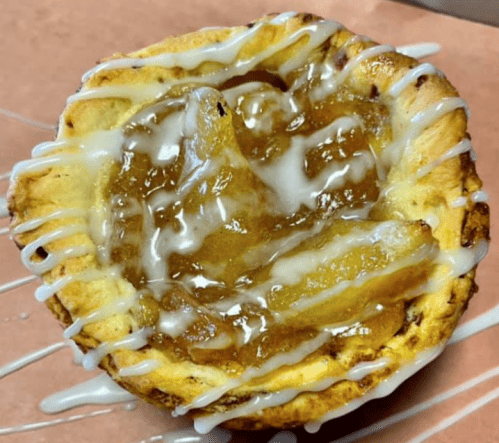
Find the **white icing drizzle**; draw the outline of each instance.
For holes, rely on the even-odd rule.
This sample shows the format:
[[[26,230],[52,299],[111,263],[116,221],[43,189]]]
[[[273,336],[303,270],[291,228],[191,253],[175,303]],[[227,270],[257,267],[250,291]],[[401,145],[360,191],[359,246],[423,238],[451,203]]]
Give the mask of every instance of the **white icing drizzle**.
[[[152,333],[152,329],[148,328],[142,328],[142,329],[127,335],[116,341],[112,342],[104,342],[96,348],[91,350],[86,353],[82,361],[82,366],[89,371],[96,369],[99,363],[105,355],[120,349],[125,349],[136,350],[148,344],[147,337]]]
[[[21,161],[14,166],[11,176],[11,181],[15,181],[21,173],[33,173],[40,172],[55,166],[62,164],[68,164],[80,162],[83,158],[74,154],[61,154],[57,155],[54,155],[50,157],[46,157]]]
[[[25,432],[32,431],[44,428],[61,424],[69,423],[81,420],[86,418],[90,418],[111,413],[117,410],[113,408],[107,408],[109,409],[100,410],[89,413],[70,416],[52,420],[45,421],[26,424],[3,428],[0,428],[0,436]]]
[[[54,394],[41,401],[39,406],[42,411],[47,414],[52,414],[57,413],[81,406],[91,404],[108,404],[126,402],[137,398],[116,384],[107,374],[102,374],[92,379],[74,386],[66,390]]]
[[[3,197],[0,197],[0,218],[5,218],[9,216],[9,211],[6,199],[4,195]]]
[[[66,146],[67,141],[63,139],[62,140],[58,140],[43,142],[35,146],[32,150],[31,154],[33,158],[40,157]],[[77,138],[72,139],[73,143],[76,143],[79,139]]]
[[[311,238],[319,233],[324,228],[324,222],[318,221],[311,229],[304,231],[297,231],[282,239],[277,239],[267,243],[256,250],[251,250],[245,253],[243,257],[246,263],[253,268],[271,263],[293,249],[308,238]]]
[[[425,441],[429,438],[453,425],[458,422],[458,421],[475,412],[479,409],[491,402],[499,398],[499,388],[495,389],[477,400],[471,403],[456,413],[443,420],[433,427],[415,437],[406,443],[421,443]]]
[[[452,97],[448,98],[444,98],[433,104],[427,108],[415,114],[410,120],[404,134],[389,145],[382,154],[383,162],[387,165],[393,166],[399,162],[408,146],[410,146],[411,142],[418,138],[424,130],[446,114],[460,108],[464,108],[469,118],[469,111],[467,103],[461,98],[457,97]]]
[[[185,69],[192,69],[206,61],[232,62],[243,47],[258,30],[264,25],[262,21],[251,28],[239,33],[223,42],[215,45],[198,48],[180,53],[167,53],[154,57],[139,59],[121,59],[109,61],[98,66],[83,76],[83,82],[98,71],[111,69],[150,65],[170,67],[181,66]],[[317,46],[340,28],[340,24],[330,21],[318,21],[302,28],[251,58],[244,60],[240,60],[229,70],[223,70],[201,77],[204,84],[220,84],[229,78],[247,73],[262,61],[281,50],[291,45],[305,35],[309,35],[309,41],[294,57],[296,64],[309,53],[310,48]],[[80,92],[70,97],[69,102],[98,97],[118,96],[137,100],[140,87],[116,87],[112,86],[93,89],[83,88]],[[163,94],[169,86],[166,81],[162,86],[144,86],[141,100],[145,98],[151,100]],[[194,77],[186,77],[181,82],[197,82],[200,78]],[[287,16],[282,14],[269,22],[277,24],[276,19]],[[286,68],[293,69],[294,65],[286,63]],[[285,72],[278,71],[282,76]]]
[[[71,339],[64,340],[68,346],[73,352],[73,363],[77,365],[81,365],[84,357],[84,354],[75,342]]]
[[[343,68],[337,75],[335,79],[335,83],[338,84],[344,83],[346,79],[359,64],[364,61],[368,59],[382,54],[388,52],[392,52],[396,49],[392,46],[388,45],[378,45],[366,49],[362,51],[353,58],[349,60]]]
[[[400,422],[427,410],[430,408],[471,389],[484,382],[499,376],[499,366],[498,366],[478,376],[455,387],[445,391],[408,409],[392,415],[369,426],[361,429],[331,442],[332,443],[350,443],[378,432],[396,423]]]
[[[197,343],[192,346],[200,349],[224,349],[228,347],[234,343],[234,339],[225,333],[221,333],[206,341]]]
[[[155,370],[161,366],[161,361],[153,359],[148,359],[150,360],[145,360],[135,365],[126,367],[120,368],[119,372],[119,376],[123,377],[130,376],[138,376],[142,375],[147,374]]]
[[[312,101],[322,100],[335,91],[339,86],[345,82],[348,77],[359,64],[368,59],[382,54],[388,52],[392,52],[396,49],[391,46],[387,45],[379,45],[365,49],[348,61],[341,71],[337,70],[333,64],[329,63],[324,63],[320,70],[320,83],[313,88],[310,94],[310,97]],[[339,50],[344,50],[351,44],[361,40],[370,40],[359,36],[354,36],[346,41],[342,48]]]
[[[449,277],[457,277],[465,274],[475,267],[486,255],[488,251],[488,242],[483,240],[472,247],[471,248],[461,247],[457,249],[449,251],[441,251],[438,259],[437,260],[440,264],[444,264],[450,267]]]
[[[32,261],[31,258],[36,252],[38,248],[43,247],[52,241],[63,239],[75,234],[85,232],[87,228],[85,225],[72,225],[62,227],[41,236],[29,244],[25,246],[21,252],[21,258],[24,266],[34,273],[40,275],[52,269],[62,261],[68,258],[77,257],[93,252],[96,247],[89,245],[71,247],[57,252],[47,252],[48,256],[41,261]]]
[[[198,314],[190,307],[187,307],[181,311],[171,312],[160,311],[160,314],[157,326],[158,330],[171,337],[176,338],[186,331],[198,318]]]
[[[6,228],[0,228],[0,236],[6,235],[9,234],[10,230],[8,227],[4,227]]]
[[[387,238],[395,240],[400,228],[400,224],[393,221],[385,221],[375,225],[372,229],[366,230],[357,228],[353,229],[351,233],[335,238],[317,251],[307,251],[299,253],[289,257],[280,258],[273,266],[270,272],[274,284],[292,285],[301,281],[305,275],[310,273],[320,266],[325,264],[334,259],[340,257],[353,248],[365,246],[372,246],[383,241]]]
[[[467,202],[467,198],[463,196],[459,197],[450,204],[450,207],[455,208],[462,207],[466,206]]]
[[[403,268],[416,265],[427,258],[432,256],[435,252],[434,246],[429,247],[423,246],[420,250],[409,256],[398,260],[381,270],[366,273],[354,280],[348,280],[340,282],[333,287],[322,292],[312,297],[302,298],[292,303],[290,310],[280,312],[279,317],[284,318],[296,315],[296,312],[302,311],[314,306],[318,305],[328,300],[334,300],[334,297],[349,288],[355,287],[359,287],[371,280],[378,277],[387,276]]]
[[[416,174],[419,179],[432,171],[436,167],[440,165],[444,162],[448,160],[456,157],[463,153],[470,151],[472,147],[470,140],[464,139],[451,148],[438,158],[430,162],[426,165],[422,167],[418,170]]]
[[[69,97],[66,102],[69,105],[78,101],[100,98],[108,98],[113,97],[122,99],[123,98],[129,99],[134,103],[139,103],[143,101],[152,101],[162,96],[166,89],[164,85],[160,84],[154,84],[152,85],[134,85],[112,86],[106,86],[94,89],[83,89],[79,92]]]
[[[440,224],[441,220],[440,219],[437,215],[433,213],[428,213],[424,218],[424,220],[432,229],[434,231],[437,229]]]
[[[52,132],[57,128],[53,125],[42,122],[37,121],[23,116],[19,114],[3,108],[0,108],[0,114],[6,117],[11,119],[16,120],[30,126],[40,129]]]
[[[227,64],[233,61],[244,46],[267,23],[259,22],[252,27],[240,32],[220,43],[205,46],[178,53],[166,53],[146,58],[125,58],[102,63],[82,76],[82,84],[95,74],[103,71],[113,69],[148,66],[152,65],[170,68],[180,66],[187,70],[192,70],[207,60]],[[270,55],[290,45],[306,34],[311,38],[302,52],[308,53],[310,49],[317,46],[333,33],[340,29],[341,25],[330,20],[322,20],[299,29],[293,34],[282,41],[275,44],[274,46],[249,60],[241,60],[238,64],[249,70],[258,63]],[[283,13],[271,19],[268,23],[277,25],[290,19],[294,13]]]
[[[34,148],[33,153],[34,158],[19,162],[14,166],[11,176],[11,181],[15,181],[20,174],[41,172],[54,167],[66,166],[72,164],[84,164],[88,169],[90,173],[95,175],[105,161],[110,159],[119,160],[121,157],[120,149],[123,142],[123,132],[119,129],[113,130],[99,131],[82,139],[61,139],[54,142],[49,142],[43,143]],[[49,154],[54,150],[60,148],[74,145],[79,146],[79,152],[75,153],[68,153],[52,154],[48,156],[41,156]]]
[[[35,218],[31,219],[12,228],[12,233],[15,235],[31,231],[52,220],[63,218],[77,217],[86,218],[88,213],[84,209],[76,208],[65,208],[53,212],[45,216]]]
[[[489,197],[487,193],[481,190],[480,190],[471,194],[470,199],[471,197],[471,201],[475,203],[480,202],[487,202]]]
[[[0,181],[5,181],[9,179],[10,179],[11,173],[11,171],[8,171],[8,172],[0,174]]]
[[[247,415],[262,410],[262,409],[277,406],[289,402],[301,393],[319,392],[324,390],[341,380],[351,380],[358,381],[366,376],[387,366],[389,362],[387,359],[383,358],[375,361],[359,363],[348,371],[348,373],[340,377],[328,377],[316,382],[306,383],[298,388],[289,388],[278,392],[262,395],[258,395],[248,402],[223,413],[214,413],[210,415],[197,418],[194,421],[194,427],[200,433],[204,434],[208,432],[215,426],[225,421],[238,417]]]
[[[331,337],[331,333],[321,333],[315,338],[302,343],[292,350],[288,352],[282,352],[270,358],[259,367],[251,367],[247,369],[237,378],[230,380],[222,386],[211,389],[195,398],[187,405],[178,406],[174,412],[174,416],[184,415],[191,409],[204,407],[220,399],[225,393],[250,381],[268,374],[281,367],[298,363],[329,341]]]
[[[67,346],[64,342],[59,342],[38,350],[37,350],[26,355],[4,366],[0,367],[0,379],[16,371],[49,355]]]
[[[4,284],[0,285],[0,294],[4,293],[24,285],[32,282],[38,279],[38,276],[34,275],[29,275],[31,276],[24,277]]]
[[[272,131],[273,113],[281,111],[286,120],[291,121],[293,117],[300,109],[291,90],[286,92],[265,88],[266,83],[258,82],[248,82],[232,88],[221,91],[232,110],[237,108],[243,118],[245,126],[257,135],[268,134]]]
[[[409,44],[411,45],[397,46],[396,51],[407,56],[419,59],[433,55],[441,51],[441,47],[439,43],[433,42],[421,42],[423,43]]]
[[[125,298],[121,298],[117,301],[113,301],[101,307],[89,314],[83,317],[76,318],[71,326],[65,329],[63,334],[64,338],[70,338],[76,334],[78,334],[85,325],[96,322],[100,320],[106,319],[114,315],[120,314],[124,313],[134,306],[137,300],[137,294]]]
[[[464,324],[457,327],[448,342],[448,344],[452,344],[457,343],[483,331],[499,324],[499,304],[493,308],[480,315]]]
[[[276,192],[280,204],[285,212],[296,212],[302,203],[313,209],[316,205],[316,198],[322,191],[340,188],[349,179],[357,183],[363,179],[368,170],[373,169],[375,162],[371,153],[366,151],[360,152],[351,159],[332,164],[315,179],[311,181],[305,174],[303,168],[305,154],[307,150],[329,143],[342,134],[362,125],[361,121],[356,117],[341,117],[308,137],[300,136],[293,137],[289,148],[278,160],[268,165],[260,166],[254,161],[252,165],[256,174],[272,189]]]
[[[36,289],[34,294],[36,301],[43,302],[73,282],[82,281],[89,281],[101,278],[111,278],[119,276],[119,267],[110,267],[104,271],[102,270],[94,269],[88,270],[79,274],[73,274],[62,277],[51,284],[43,284]]]
[[[437,70],[434,66],[429,63],[424,63],[414,68],[409,70],[404,76],[390,87],[388,91],[388,94],[394,97],[399,96],[405,88],[407,88],[410,84],[415,83],[420,76],[425,75],[429,75],[436,74]]]
[[[456,199],[450,203],[450,207],[455,208],[463,207],[467,205],[469,200],[474,203],[487,202],[489,197],[487,193],[482,190],[478,190],[469,195],[468,197],[462,196]]]
[[[351,401],[342,407],[336,409],[326,414],[318,420],[305,425],[305,430],[310,433],[314,433],[318,432],[322,424],[328,421],[346,414],[358,408],[370,400],[387,396],[393,392],[397,387],[410,377],[432,361],[443,351],[445,345],[442,343],[435,347],[424,351],[418,354],[414,360],[402,365],[394,374],[380,383],[372,390],[360,397]]]

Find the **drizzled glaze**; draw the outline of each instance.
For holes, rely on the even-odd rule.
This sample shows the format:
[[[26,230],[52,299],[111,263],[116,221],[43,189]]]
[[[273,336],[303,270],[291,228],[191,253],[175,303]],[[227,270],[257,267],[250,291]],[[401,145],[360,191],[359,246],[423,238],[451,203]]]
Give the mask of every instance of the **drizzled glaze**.
[[[197,431],[202,434],[209,432],[217,425],[230,419],[250,414],[261,410],[265,408],[276,406],[287,403],[298,395],[304,392],[316,392],[323,391],[339,381],[344,380],[353,380],[358,381],[370,374],[386,367],[389,362],[387,359],[383,358],[377,361],[360,363],[352,368],[347,374],[340,377],[328,377],[316,382],[304,385],[299,388],[290,388],[274,393],[257,395],[250,401],[246,404],[236,407],[226,412],[213,414],[195,419],[194,426]]]
[[[159,58],[114,60],[101,65],[85,76],[84,81],[100,71],[138,65],[181,66],[185,69],[192,69],[207,60],[229,63],[234,59],[243,45],[263,24],[259,24],[251,29],[236,35],[216,48],[210,47],[179,54],[167,54]],[[109,150],[96,149],[101,143],[88,143],[96,147],[88,149],[83,140],[82,154],[70,155],[60,154],[25,162],[17,166],[12,174],[14,179],[21,173],[40,171],[67,161],[88,163],[91,171],[96,173],[102,158],[117,158],[117,150],[122,140],[121,135],[110,130],[109,137],[118,139],[120,143],[112,142]],[[409,129],[402,139],[393,143],[384,162],[392,165],[397,163],[407,145],[438,118],[455,109],[466,106],[462,99],[445,99],[413,117]],[[24,249],[23,262],[33,272],[41,274],[51,269],[58,263],[68,257],[76,257],[93,251],[87,247],[69,249],[57,254],[51,254],[41,262],[30,261],[33,252],[51,241],[84,231],[88,227],[76,225],[70,228],[62,228],[39,238]],[[315,47],[338,29],[340,25],[330,22],[320,22],[301,29],[280,43],[250,60],[241,63],[226,78],[237,75],[250,69],[270,54],[285,47],[307,33],[312,36],[306,46],[307,51]],[[126,97],[134,100],[155,99],[164,92],[164,87],[152,88],[125,88],[109,87],[82,91],[69,99],[69,103],[94,97]],[[94,368],[104,355],[122,347],[136,349],[147,343],[148,330],[143,329],[135,332],[113,344],[105,343],[87,354],[83,363],[86,368]],[[324,91],[333,92],[362,61],[394,49],[387,46],[376,46],[363,51],[350,61],[339,74],[321,77],[326,81],[321,87]],[[362,179],[368,169],[374,167],[374,158],[362,154],[358,164],[349,164],[345,169],[353,174],[353,181]],[[286,202],[284,197],[284,206],[289,212],[297,209],[297,203],[310,204],[310,200],[331,183],[331,175],[322,187],[306,190],[307,198],[294,196],[294,200]],[[416,79],[421,73],[410,72],[390,92],[395,96]],[[299,140],[289,151],[296,156],[295,151],[303,151],[309,141],[323,135],[319,131],[307,138]],[[75,322],[76,326],[67,332],[68,336],[78,332],[85,323],[104,318],[107,314],[103,313]],[[70,283],[69,279],[51,285],[40,298],[46,298]],[[28,231],[58,217],[55,213],[47,216],[46,220],[31,221],[21,229]],[[46,154],[68,142],[61,140],[52,144],[46,144],[35,152]],[[184,128],[176,137],[189,136],[188,124],[178,118],[168,121]],[[335,132],[339,134],[344,130],[351,129],[359,124],[350,118],[343,127],[336,121]],[[218,84],[226,79],[225,75],[212,75],[206,77],[206,84]],[[171,150],[164,153],[158,160],[167,162],[177,154]],[[279,23],[290,18],[292,14],[282,14],[270,22]],[[282,75],[295,67],[292,62],[279,70]],[[165,273],[159,274],[152,271],[150,276],[165,280]],[[426,74],[434,73],[432,68],[426,67],[419,71]],[[279,396],[279,401],[271,400],[269,404],[281,404],[284,394]],[[483,196],[479,193],[473,201],[483,201]],[[465,265],[460,266],[460,270],[468,271],[469,262]],[[307,388],[289,394],[293,398]],[[223,222],[225,209],[218,209]],[[312,391],[320,390],[316,385],[308,389]],[[273,175],[276,171],[271,171],[267,178]],[[167,146],[176,145],[172,140]],[[314,95],[320,98],[322,91]],[[348,176],[343,172],[342,180]],[[474,266],[477,256],[469,268]],[[305,58],[306,50],[300,56]],[[156,241],[152,235],[151,244]],[[243,415],[249,412],[245,408]],[[281,190],[281,195],[288,195]],[[99,237],[93,232],[93,237]]]
[[[86,382],[81,383],[70,388],[52,395],[42,400],[39,406],[42,411],[48,414],[58,413],[64,411],[86,404],[107,404],[127,402],[137,398],[116,384],[107,374],[102,374]]]

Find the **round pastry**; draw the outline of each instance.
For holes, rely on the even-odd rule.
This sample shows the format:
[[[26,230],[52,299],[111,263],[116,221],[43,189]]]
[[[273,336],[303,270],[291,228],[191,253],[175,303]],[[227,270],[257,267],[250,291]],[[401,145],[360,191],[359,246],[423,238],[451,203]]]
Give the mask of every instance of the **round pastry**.
[[[306,425],[312,432],[320,423],[350,411],[370,399],[389,394],[401,382],[440,353],[476,289],[474,268],[487,251],[489,217],[472,158],[466,104],[438,70],[347,30],[337,23],[309,14],[288,13],[267,16],[244,27],[208,29],[164,41],[131,54],[117,54],[84,75],[82,89],[70,97],[60,119],[56,140],[35,147],[32,158],[15,166],[9,191],[12,233],[26,266],[45,280],[36,294],[66,327],[64,334],[84,350],[85,368],[103,367],[122,387],[151,403],[194,416],[197,430],[205,433],[218,424],[241,429]]]

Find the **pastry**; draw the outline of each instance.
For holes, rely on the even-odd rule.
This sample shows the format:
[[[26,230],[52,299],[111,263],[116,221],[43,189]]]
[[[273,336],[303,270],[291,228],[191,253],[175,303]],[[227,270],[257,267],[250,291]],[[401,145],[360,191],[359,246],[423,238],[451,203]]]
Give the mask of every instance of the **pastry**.
[[[36,294],[65,326],[65,335],[85,350],[84,367],[105,369],[120,385],[151,403],[195,416],[197,429],[204,433],[217,424],[242,429],[307,425],[311,431],[322,421],[338,416],[377,396],[385,395],[412,373],[440,353],[476,288],[473,281],[476,265],[488,250],[488,207],[481,200],[481,183],[475,172],[467,126],[467,105],[438,70],[350,32],[337,23],[308,14],[287,13],[265,17],[244,27],[209,29],[167,40],[131,54],[117,54],[85,74],[82,88],[69,99],[61,116],[56,140],[35,147],[32,159],[19,163],[13,171],[9,193],[12,232],[26,266],[45,280]]]

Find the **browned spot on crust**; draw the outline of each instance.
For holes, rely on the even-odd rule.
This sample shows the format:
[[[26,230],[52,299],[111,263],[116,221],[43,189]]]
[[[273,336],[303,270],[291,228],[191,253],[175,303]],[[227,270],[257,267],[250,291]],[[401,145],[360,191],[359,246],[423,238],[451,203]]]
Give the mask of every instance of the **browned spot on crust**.
[[[42,260],[47,258],[48,256],[48,252],[41,246],[37,248],[36,251],[37,256],[41,258]]]
[[[173,394],[166,393],[156,388],[153,388],[148,395],[153,401],[158,402],[164,405],[169,408],[174,408],[183,403],[183,398]]]
[[[334,65],[338,70],[342,70],[348,61],[348,57],[344,51],[340,50],[333,57],[333,61]]]
[[[264,395],[267,393],[263,392],[259,392],[259,393],[245,395],[243,396],[238,396],[228,395],[221,398],[217,404],[222,405],[228,407],[232,406],[236,406],[247,402],[252,399],[255,395]]]
[[[415,299],[411,301],[406,301],[404,304],[404,309],[406,314],[403,322],[400,328],[394,335],[396,336],[405,335],[413,323],[419,326],[423,320],[424,316],[422,312],[415,313],[411,308],[418,299]]]
[[[316,21],[320,18],[310,13],[306,13],[302,15],[302,21],[304,24],[309,23],[313,21]]]
[[[427,75],[422,75],[418,77],[415,86],[417,88],[419,88],[427,81],[428,77]]]
[[[463,222],[462,234],[462,247],[470,247],[477,243],[477,241],[481,239],[490,240],[490,232],[488,222],[490,215],[489,205],[478,201],[470,212],[466,212]]]
[[[65,325],[70,325],[72,322],[72,318],[69,312],[62,304],[60,300],[57,295],[53,295],[49,300],[47,304],[55,316]]]

